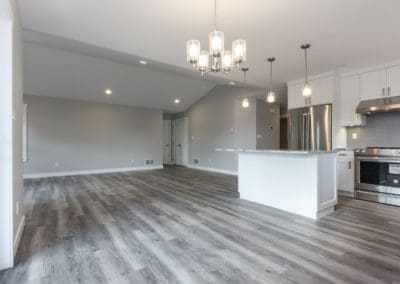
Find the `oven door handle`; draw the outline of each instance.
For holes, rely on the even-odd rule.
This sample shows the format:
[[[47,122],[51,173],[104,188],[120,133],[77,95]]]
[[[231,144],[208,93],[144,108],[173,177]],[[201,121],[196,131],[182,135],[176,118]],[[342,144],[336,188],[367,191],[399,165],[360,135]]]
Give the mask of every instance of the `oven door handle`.
[[[385,157],[370,157],[360,156],[356,156],[356,160],[361,161],[369,161],[378,162],[395,163],[400,163],[400,158],[392,157],[391,158]]]

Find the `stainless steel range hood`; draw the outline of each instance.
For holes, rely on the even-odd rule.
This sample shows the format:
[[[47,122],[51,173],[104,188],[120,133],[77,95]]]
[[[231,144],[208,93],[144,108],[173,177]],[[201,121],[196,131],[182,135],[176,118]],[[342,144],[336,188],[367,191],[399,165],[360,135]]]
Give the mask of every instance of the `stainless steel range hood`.
[[[356,112],[360,114],[368,114],[377,112],[381,112],[400,111],[400,96],[395,96],[397,97],[389,97],[371,100],[361,101],[357,107]]]

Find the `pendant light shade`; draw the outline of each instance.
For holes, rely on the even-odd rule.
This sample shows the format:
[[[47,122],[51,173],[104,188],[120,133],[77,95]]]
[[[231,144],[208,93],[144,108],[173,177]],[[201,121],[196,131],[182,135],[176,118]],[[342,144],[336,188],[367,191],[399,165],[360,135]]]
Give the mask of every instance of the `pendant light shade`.
[[[250,105],[249,99],[246,97],[245,96],[242,100],[241,105],[242,103],[242,108],[248,108]],[[247,78],[246,73],[248,70],[247,66],[246,68],[242,68],[242,70],[244,74],[244,82],[246,85],[247,81]]]
[[[187,61],[192,64],[195,65],[198,61],[200,54],[200,41],[196,40],[188,40],[187,43],[186,47],[187,53]]]
[[[305,81],[303,89],[303,96],[308,97],[312,95],[312,90],[308,80],[308,65],[307,50],[312,46],[309,44],[303,44],[302,46],[301,44],[301,49],[305,50],[304,51],[305,59]]]
[[[273,62],[277,59],[274,57],[270,58],[268,58],[268,62],[270,63],[270,75],[269,88],[268,86],[266,101],[269,103],[274,103],[276,100],[276,94],[272,89],[272,66]]]
[[[242,108],[248,108],[250,104],[248,98],[243,98],[242,101]]]

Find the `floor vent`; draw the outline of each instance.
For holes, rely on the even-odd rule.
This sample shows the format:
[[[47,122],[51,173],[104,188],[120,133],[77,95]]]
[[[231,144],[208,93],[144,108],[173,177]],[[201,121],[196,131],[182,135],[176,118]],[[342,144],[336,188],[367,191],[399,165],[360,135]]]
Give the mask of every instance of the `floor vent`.
[[[193,159],[193,163],[195,164],[199,164],[199,159]]]
[[[145,165],[153,165],[154,164],[154,160],[145,160]]]

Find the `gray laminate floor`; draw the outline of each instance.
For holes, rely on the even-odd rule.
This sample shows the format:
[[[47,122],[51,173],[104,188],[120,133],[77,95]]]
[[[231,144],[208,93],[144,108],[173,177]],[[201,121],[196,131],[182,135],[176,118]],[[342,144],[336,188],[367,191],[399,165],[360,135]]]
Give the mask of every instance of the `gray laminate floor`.
[[[335,212],[317,222],[237,199],[237,181],[235,177],[209,173],[176,167],[169,167],[165,170],[25,180],[26,225],[17,255],[17,263],[15,268],[0,273],[0,283],[214,283],[381,283],[400,282],[400,208],[342,198]]]

